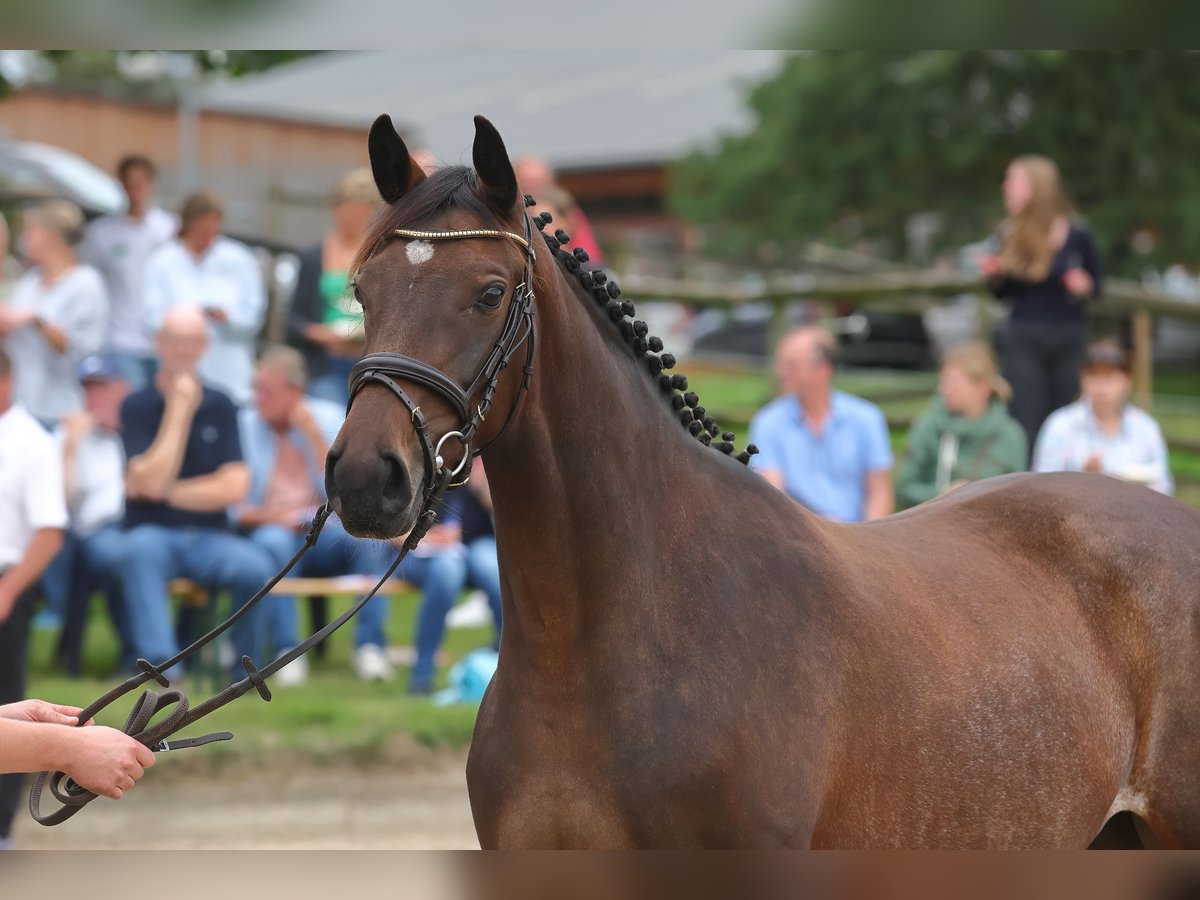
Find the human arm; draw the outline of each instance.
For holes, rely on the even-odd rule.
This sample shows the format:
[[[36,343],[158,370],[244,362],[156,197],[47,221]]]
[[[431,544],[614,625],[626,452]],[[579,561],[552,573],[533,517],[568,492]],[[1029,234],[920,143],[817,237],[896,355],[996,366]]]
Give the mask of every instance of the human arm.
[[[757,445],[760,452],[751,458],[751,468],[764,478],[772,486],[786,493],[786,452],[782,441],[764,414],[760,413],[751,419],[748,436],[748,443]]]
[[[1066,420],[1060,414],[1053,414],[1043,425],[1036,438],[1032,463],[1032,472],[1080,471],[1080,467],[1076,462],[1077,452],[1071,439],[1071,430]]]
[[[145,424],[127,419],[125,406],[122,411],[123,434],[129,459],[126,475],[126,494],[130,499],[160,502],[164,501],[181,468],[189,434],[195,413],[203,396],[203,390],[198,380],[190,374],[176,377],[168,389],[163,414],[152,442],[143,450],[134,447],[135,435]]]
[[[891,514],[895,509],[895,501],[892,483],[891,470],[887,469],[868,472],[866,476],[866,493],[864,507],[864,521],[871,521]]]
[[[324,309],[319,287],[322,267],[323,245],[319,243],[300,252],[296,285],[288,315],[288,330],[289,342],[306,349],[314,345],[326,346],[334,336],[334,331],[324,324]]]
[[[79,709],[44,704],[40,701],[25,701],[0,708],[0,772],[9,773],[46,771],[63,771],[84,788],[102,796],[120,799],[155,761],[154,754],[137,740],[113,728],[91,725],[80,727],[73,726]],[[36,703],[45,708],[46,718],[11,717],[5,714],[13,707],[21,707]]]
[[[1072,267],[1065,272],[1063,278],[1064,287],[1073,295],[1081,299],[1091,299],[1100,295],[1103,285],[1103,272],[1098,250],[1091,231],[1078,225],[1078,251],[1072,254]]]
[[[895,499],[892,481],[892,470],[894,461],[887,422],[881,410],[872,405],[867,418],[865,431],[866,455],[865,495],[863,516],[866,522],[891,514],[895,509]]]
[[[467,487],[489,515],[493,515],[493,505],[487,475],[481,458],[477,457],[472,462],[470,477]]]
[[[247,248],[234,242],[229,242],[227,251],[236,263],[231,265],[228,275],[221,281],[222,291],[205,298],[204,309],[209,318],[213,320],[218,331],[241,338],[254,338],[261,329],[266,306],[266,298],[263,274],[257,260]]]
[[[91,416],[85,411],[76,411],[66,416],[63,421],[61,433],[64,495],[69,508],[74,504],[78,493],[77,473],[78,449],[83,438],[92,429],[94,422]]]
[[[63,540],[63,528],[47,528],[37,528],[30,540],[21,559],[0,576],[0,624],[7,620],[17,600],[24,591],[37,580],[61,548]]]
[[[249,489],[249,471],[244,462],[231,462],[223,465],[213,473],[175,481],[167,490],[164,499],[167,505],[179,509],[197,512],[216,512],[238,503],[245,499]]]

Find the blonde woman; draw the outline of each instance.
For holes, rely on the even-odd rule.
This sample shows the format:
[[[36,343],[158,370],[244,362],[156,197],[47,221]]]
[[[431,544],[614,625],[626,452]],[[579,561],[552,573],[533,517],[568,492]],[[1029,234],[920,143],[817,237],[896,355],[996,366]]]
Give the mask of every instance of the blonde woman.
[[[1009,411],[1025,429],[1030,446],[1049,413],[1074,401],[1079,396],[1079,370],[1087,340],[1088,301],[1099,294],[1102,281],[1101,263],[1091,232],[1072,216],[1072,208],[1063,190],[1057,166],[1044,156],[1019,156],[1008,168],[1002,191],[1008,216],[1001,228],[1000,254],[983,258],[981,268],[994,295],[1011,303],[1011,318],[996,334],[1004,376],[1014,389]]]
[[[348,378],[350,370],[362,353],[362,317],[348,285],[351,264],[370,222],[379,209],[381,201],[369,169],[358,169],[343,177],[334,190],[331,200],[333,225],[321,241],[301,252],[296,288],[289,315],[289,342],[303,353],[310,378],[309,390],[312,395],[344,405],[348,398]]]
[[[938,394],[917,420],[909,436],[909,451],[897,483],[897,499],[902,507],[912,506],[933,498],[962,483],[1026,470],[1028,454],[1025,432],[1005,409],[1012,393],[1009,385],[1001,375],[992,349],[979,341],[958,346],[947,354],[941,369]]]

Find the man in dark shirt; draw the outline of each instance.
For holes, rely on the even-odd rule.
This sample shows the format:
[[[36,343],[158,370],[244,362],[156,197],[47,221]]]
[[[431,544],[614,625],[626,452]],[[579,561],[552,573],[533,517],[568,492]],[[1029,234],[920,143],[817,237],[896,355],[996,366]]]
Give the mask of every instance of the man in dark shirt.
[[[245,499],[250,478],[242,456],[236,407],[224,393],[202,386],[195,373],[208,341],[204,315],[198,308],[178,306],[167,312],[157,338],[159,371],[152,386],[129,396],[122,405],[121,418],[126,460],[126,537],[119,566],[129,617],[129,629],[136,653],[157,664],[178,653],[168,600],[168,584],[172,578],[186,578],[214,591],[227,589],[237,610],[274,574],[267,556],[232,530],[227,508]],[[258,657],[260,639],[257,609],[233,626],[232,633],[237,656]],[[172,681],[184,674],[178,666],[165,673]]]

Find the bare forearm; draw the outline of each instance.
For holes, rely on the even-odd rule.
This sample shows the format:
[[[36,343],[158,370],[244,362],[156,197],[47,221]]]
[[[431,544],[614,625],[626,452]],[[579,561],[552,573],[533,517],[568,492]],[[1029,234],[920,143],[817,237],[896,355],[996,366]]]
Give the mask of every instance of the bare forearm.
[[[236,466],[208,475],[182,480],[174,483],[168,490],[165,501],[170,507],[197,512],[217,512],[244,500],[249,488],[248,474],[244,467]]]
[[[130,460],[127,477],[127,493],[137,499],[163,500],[177,477],[182,463],[193,414],[191,410],[168,403],[158,432],[153,442],[146,452]]]
[[[866,521],[871,521],[891,514],[894,510],[894,493],[890,481],[885,485],[874,485],[868,489],[864,515]]]
[[[63,541],[63,533],[61,529],[45,528],[37,530],[28,545],[23,558],[3,575],[2,580],[13,596],[21,594],[38,579],[60,549]]]
[[[64,725],[13,720],[0,718],[0,773],[14,773],[63,770],[68,767],[71,756],[70,748],[75,728]]]

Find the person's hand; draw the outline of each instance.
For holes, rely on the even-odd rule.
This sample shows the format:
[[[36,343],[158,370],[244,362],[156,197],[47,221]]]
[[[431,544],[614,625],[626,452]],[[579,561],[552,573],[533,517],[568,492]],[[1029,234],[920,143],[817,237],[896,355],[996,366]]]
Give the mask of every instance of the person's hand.
[[[294,428],[305,433],[311,433],[315,431],[319,431],[319,426],[316,419],[307,403],[301,401],[294,406],[289,417],[290,425]]]
[[[213,306],[205,308],[205,313],[208,317],[217,322],[223,324],[228,322],[229,318],[228,314],[223,308]]]
[[[115,729],[103,726],[93,726],[71,731],[69,742],[69,759],[63,770],[77,783],[94,794],[119,800],[155,762],[154,752],[133,738]]]
[[[981,257],[978,264],[981,274],[986,278],[994,277],[1001,274],[1002,270],[1002,265],[999,257],[993,254],[989,254]]]
[[[304,334],[307,339],[321,346],[328,351],[334,351],[340,348],[345,341],[344,337],[328,325],[317,323],[307,325],[304,329]]]
[[[181,373],[174,378],[169,387],[168,401],[179,405],[193,412],[198,407],[203,395],[203,389],[198,379],[192,373]]]
[[[92,430],[95,425],[94,417],[86,411],[81,410],[70,413],[64,417],[63,424],[67,442],[71,444],[75,444]]]
[[[36,699],[25,700],[0,706],[0,718],[30,722],[72,726],[76,725],[81,708],[50,703]]]
[[[1102,470],[1102,461],[1101,457],[1098,453],[1094,453],[1085,461],[1082,471],[1094,473],[1100,473]]]
[[[1089,297],[1093,294],[1094,283],[1089,273],[1085,270],[1073,267],[1065,272],[1062,279],[1064,285],[1069,292],[1077,297],[1084,298]]]

